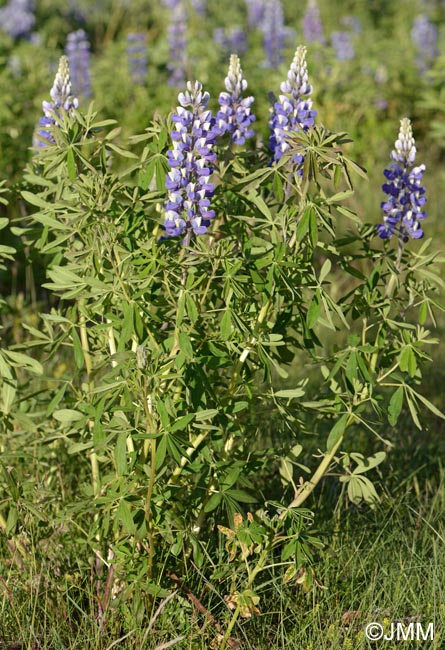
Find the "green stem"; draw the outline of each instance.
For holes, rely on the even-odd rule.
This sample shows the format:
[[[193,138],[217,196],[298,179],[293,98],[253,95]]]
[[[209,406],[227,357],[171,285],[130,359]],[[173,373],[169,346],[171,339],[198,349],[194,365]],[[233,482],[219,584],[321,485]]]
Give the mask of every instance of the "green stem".
[[[288,509],[300,507],[312,493],[320,481],[326,473],[337,451],[340,447],[343,441],[347,431],[353,422],[353,416],[350,416],[340,437],[330,451],[325,454],[320,464],[310,480],[305,482],[294,499],[288,507]],[[286,515],[287,510],[285,510],[280,514],[280,519],[283,519]]]
[[[255,579],[258,574],[263,568],[268,556],[270,550],[268,546],[262,553],[256,565],[252,571],[251,571],[247,582],[246,589],[250,589]],[[239,616],[241,609],[241,604],[239,603],[236,608],[228,625],[226,631],[222,640],[220,650],[225,650],[228,641]]]
[[[394,290],[398,275],[400,274],[400,264],[403,252],[403,242],[399,236],[398,244],[398,248],[397,255],[395,263],[395,270],[392,274],[385,291],[385,298],[389,298],[390,302],[392,299]],[[375,372],[376,367],[378,359],[379,350],[377,349],[372,356],[370,362],[370,368],[372,372]],[[377,343],[381,328],[380,326],[377,333],[376,339],[376,343]]]
[[[148,566],[148,570],[147,574],[150,580],[153,574],[153,565],[155,549],[153,524],[151,514],[151,506],[155,483],[156,463],[156,438],[152,437],[144,441],[144,459],[146,460],[150,451],[150,475],[145,504],[145,518],[147,530],[147,536],[149,549]],[[144,377],[144,382],[143,401],[147,424],[147,433],[154,434],[154,422],[152,414],[152,409],[150,397],[148,393],[147,379]]]
[[[248,345],[244,349],[237,361],[227,390],[227,396],[229,399],[232,397],[237,386],[242,368],[254,346],[257,341],[260,328],[264,321],[270,308],[272,300],[269,298],[260,310],[257,321],[255,325],[253,334]],[[234,435],[232,432],[224,443],[224,452],[226,458],[229,455],[233,447],[234,439]]]
[[[81,344],[84,356],[85,364],[88,380],[88,386],[91,393],[93,387],[93,383],[91,378],[92,372],[92,363],[86,325],[85,316],[81,309],[85,306],[85,299],[81,299],[79,303],[79,323]],[[100,491],[100,472],[98,460],[96,452],[93,450],[90,455],[90,459],[92,476],[92,484],[94,496],[98,496]],[[89,422],[90,436],[92,436],[94,425],[91,419]]]
[[[27,558],[28,554],[24,546],[17,540],[13,538],[12,540],[8,541],[8,545],[10,548],[11,552],[18,551],[24,560]],[[6,536],[7,523],[2,514],[0,512],[0,529]]]

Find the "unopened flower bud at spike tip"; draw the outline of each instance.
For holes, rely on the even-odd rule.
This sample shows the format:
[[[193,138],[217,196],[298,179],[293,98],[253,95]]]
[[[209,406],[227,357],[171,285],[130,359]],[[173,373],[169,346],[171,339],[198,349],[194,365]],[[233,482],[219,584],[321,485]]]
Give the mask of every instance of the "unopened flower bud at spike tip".
[[[425,170],[425,165],[415,166],[416,150],[410,119],[404,117],[400,123],[400,131],[391,155],[392,164],[383,172],[387,181],[381,186],[388,198],[380,204],[384,213],[383,219],[384,223],[377,226],[378,235],[384,239],[390,238],[394,232],[398,233],[399,239],[404,242],[408,241],[409,237],[416,239],[423,237],[423,231],[421,227],[421,222],[427,216],[423,208],[426,202],[425,189],[422,184],[423,175]]]

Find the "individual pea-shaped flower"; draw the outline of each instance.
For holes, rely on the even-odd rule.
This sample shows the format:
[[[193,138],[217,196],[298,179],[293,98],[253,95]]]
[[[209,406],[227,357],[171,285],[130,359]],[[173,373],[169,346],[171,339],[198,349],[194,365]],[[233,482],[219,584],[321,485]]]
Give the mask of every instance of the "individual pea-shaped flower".
[[[34,139],[34,146],[42,147],[55,142],[52,130],[54,125],[59,126],[63,120],[65,115],[70,113],[78,107],[78,100],[72,95],[70,73],[68,58],[63,55],[60,59],[58,68],[52,88],[50,92],[51,101],[43,101],[42,104],[44,115],[39,121],[39,127],[36,135]]]
[[[389,239],[393,233],[397,232],[400,241],[407,242],[410,236],[415,239],[422,238],[424,234],[420,222],[427,216],[424,207],[426,202],[425,189],[422,184],[422,180],[426,165],[414,166],[416,155],[415,141],[413,137],[411,123],[408,118],[402,118],[399,135],[395,143],[395,148],[391,154],[392,163],[384,172],[387,181],[381,186],[388,198],[380,204],[384,212],[383,223],[377,226],[378,234],[382,239]]]
[[[218,101],[221,107],[216,117],[216,124],[222,135],[228,133],[232,142],[237,145],[243,145],[246,139],[251,138],[254,133],[250,126],[257,119],[251,112],[251,107],[254,101],[252,96],[243,98],[242,94],[247,88],[248,84],[244,78],[239,59],[237,55],[231,54],[228,75],[225,79],[225,85],[228,92],[221,92]]]
[[[306,58],[306,46],[298,46],[294,58],[288,73],[287,80],[281,84],[281,90],[283,94],[279,96],[279,101],[275,102],[269,124],[271,130],[270,145],[273,155],[273,161],[277,163],[290,148],[289,136],[291,132],[302,130],[306,131],[313,126],[316,113],[312,108],[312,101],[310,97],[313,89],[309,82]],[[297,164],[301,165],[304,159],[302,155],[294,154],[293,161]]]
[[[215,213],[211,208],[210,200],[214,193],[214,184],[208,181],[213,172],[212,164],[217,157],[213,150],[218,132],[216,128],[215,119],[208,108],[209,94],[202,91],[202,85],[197,81],[193,84],[188,81],[186,92],[178,94],[179,105],[172,117],[174,128],[171,135],[173,146],[167,155],[170,170],[167,175],[166,186],[168,193],[164,224],[167,238],[194,232],[198,235],[205,233]]]

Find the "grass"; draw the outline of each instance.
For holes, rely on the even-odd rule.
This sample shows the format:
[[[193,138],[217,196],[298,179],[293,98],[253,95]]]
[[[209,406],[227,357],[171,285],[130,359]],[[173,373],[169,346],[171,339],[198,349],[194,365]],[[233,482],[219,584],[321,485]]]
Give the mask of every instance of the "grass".
[[[261,574],[256,589],[261,594],[260,615],[240,622],[233,635],[245,650],[356,650],[373,647],[364,638],[364,626],[374,620],[388,629],[391,621],[420,621],[425,629],[431,621],[435,626],[435,640],[424,646],[406,640],[404,647],[442,648],[445,631],[445,481],[440,459],[443,454],[443,441],[431,430],[423,442],[429,457],[428,472],[423,459],[414,455],[420,437],[406,436],[398,449],[397,468],[385,482],[385,492],[381,503],[373,510],[351,506],[330,487],[328,478],[317,495],[317,519],[323,523],[322,535],[327,549],[313,567],[315,583],[308,591],[294,581],[284,585],[272,571]],[[137,590],[123,598],[116,580],[105,613],[103,627],[98,624],[98,594],[104,599],[106,575],[98,576],[87,567],[93,563],[77,545],[72,530],[57,529],[45,539],[39,536],[38,527],[30,517],[26,538],[27,553],[23,560],[11,556],[2,537],[0,555],[0,648],[53,649],[89,648],[107,650],[113,647],[154,650],[183,635],[184,639],[171,646],[179,650],[211,648],[218,623],[223,630],[230,616],[223,602],[226,585],[204,579],[197,568],[190,567],[185,581],[195,596],[214,619],[210,621],[195,607],[184,589],[170,581],[171,589],[178,588],[147,631],[148,623],[139,618]],[[400,647],[397,642],[382,642],[387,650]],[[403,472],[408,479],[400,481]]]

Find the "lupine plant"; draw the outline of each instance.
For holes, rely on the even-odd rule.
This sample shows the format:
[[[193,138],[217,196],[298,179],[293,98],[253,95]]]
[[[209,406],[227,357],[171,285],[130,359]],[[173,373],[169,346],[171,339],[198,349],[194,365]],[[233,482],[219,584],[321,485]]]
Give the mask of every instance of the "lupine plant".
[[[426,245],[413,252],[405,241],[396,251],[389,236],[382,245],[374,221],[365,225],[346,203],[353,193],[351,175],[365,173],[341,149],[350,139],[314,123],[304,46],[298,48],[272,117],[274,164],[262,152],[217,159],[219,130],[209,107],[209,95],[198,82],[187,84],[169,121],[159,117],[133,142],[138,154],[115,143],[119,131],[110,120],[100,121],[92,111],[74,113],[66,60],[62,60],[52,97],[51,111],[64,109],[64,117],[46,126],[54,146],[39,149],[29,165],[21,192],[29,210],[20,232],[28,248],[46,260],[48,292],[58,299],[27,346],[42,349],[49,360],[57,351],[67,355],[69,370],[51,385],[40,402],[46,440],[56,450],[75,455],[81,476],[90,470],[91,482],[68,512],[95,558],[99,622],[110,602],[149,612],[157,599],[168,595],[169,573],[193,566],[217,585],[232,614],[220,610],[220,647],[233,646],[237,619],[257,613],[262,608],[261,584],[281,570],[283,582],[309,579],[311,563],[322,543],[311,527],[315,515],[306,508],[324,475],[335,470],[352,503],[375,505],[379,498],[372,481],[372,470],[386,458],[383,449],[367,458],[355,450],[356,433],[365,432],[379,440],[387,425],[395,425],[405,403],[416,425],[420,427],[419,410],[439,411],[421,394],[421,367],[433,338],[424,326],[436,306],[435,254]],[[405,210],[407,193],[413,206],[421,206],[420,172],[412,170],[414,145],[406,119],[395,152],[390,193],[403,207],[393,229],[393,205],[383,209],[389,217],[380,229],[419,230]],[[233,59],[229,93],[244,87],[238,61]],[[225,563],[212,562],[219,547],[217,532],[225,539]],[[305,454],[309,434],[319,448],[315,457]],[[402,198],[399,182],[402,174],[407,190]],[[272,426],[276,443],[268,442]]]

